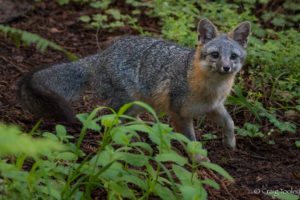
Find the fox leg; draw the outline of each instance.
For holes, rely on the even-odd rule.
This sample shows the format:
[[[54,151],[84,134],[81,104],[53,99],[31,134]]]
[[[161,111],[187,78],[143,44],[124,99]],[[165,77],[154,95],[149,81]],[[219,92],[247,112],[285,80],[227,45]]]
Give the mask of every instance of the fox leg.
[[[234,133],[234,123],[231,117],[228,113],[223,104],[216,109],[206,115],[220,126],[222,127],[223,135],[223,144],[228,147],[234,150],[236,147],[236,139]]]
[[[196,139],[193,124],[193,118],[186,118],[174,113],[171,115],[173,122],[174,126],[176,130],[177,131],[183,133],[186,137],[192,141],[196,141]],[[207,162],[211,162],[210,161],[208,157],[205,157],[199,154],[196,154],[194,158],[197,164],[198,163],[203,161]],[[189,156],[191,156],[190,154]]]
[[[176,130],[177,131],[184,134],[186,137],[192,141],[194,141],[196,140],[195,135],[193,124],[193,120],[192,118],[188,118],[182,117],[180,115],[173,113],[172,116],[173,123]]]

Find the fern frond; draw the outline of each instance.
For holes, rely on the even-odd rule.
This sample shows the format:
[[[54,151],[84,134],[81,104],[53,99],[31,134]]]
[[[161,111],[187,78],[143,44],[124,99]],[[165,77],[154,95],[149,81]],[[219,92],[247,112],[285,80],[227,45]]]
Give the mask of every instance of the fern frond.
[[[69,59],[73,61],[78,59],[77,56],[68,51],[62,47],[36,34],[32,33],[22,30],[14,28],[0,24],[0,31],[5,32],[3,33],[7,34],[9,33],[14,40],[18,47],[20,42],[18,40],[20,36],[22,40],[22,41],[28,44],[36,43],[36,48],[42,52],[44,52],[46,51],[48,47],[50,47],[56,50],[64,52],[68,57]]]

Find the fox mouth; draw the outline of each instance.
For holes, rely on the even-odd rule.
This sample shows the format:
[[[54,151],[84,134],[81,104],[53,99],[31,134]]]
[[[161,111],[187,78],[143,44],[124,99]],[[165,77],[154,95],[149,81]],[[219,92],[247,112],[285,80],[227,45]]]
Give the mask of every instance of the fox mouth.
[[[217,67],[217,66],[213,64],[212,66],[211,64],[211,71],[214,72],[215,72],[221,75],[227,75],[232,74],[234,70],[233,69],[232,67],[225,68],[225,69],[222,67]]]
[[[218,73],[221,75],[228,75],[233,74],[233,71],[232,70],[227,72],[219,70],[218,69]]]

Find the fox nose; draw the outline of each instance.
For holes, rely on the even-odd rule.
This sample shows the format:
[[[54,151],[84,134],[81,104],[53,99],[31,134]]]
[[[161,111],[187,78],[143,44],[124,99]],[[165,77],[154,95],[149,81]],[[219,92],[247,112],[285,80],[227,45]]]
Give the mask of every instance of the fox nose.
[[[223,66],[223,71],[225,72],[229,72],[231,69],[231,67],[229,66]]]

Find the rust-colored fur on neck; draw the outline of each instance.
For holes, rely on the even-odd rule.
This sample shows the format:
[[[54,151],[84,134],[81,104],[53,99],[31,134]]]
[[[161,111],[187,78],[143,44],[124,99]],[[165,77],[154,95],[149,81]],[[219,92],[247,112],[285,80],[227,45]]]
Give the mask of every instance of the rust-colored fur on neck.
[[[200,55],[202,47],[202,46],[200,43],[197,47],[194,57],[192,70],[191,68],[188,74],[188,78],[190,87],[192,90],[193,91],[198,88],[200,82],[207,78],[203,71],[202,72],[199,60],[200,62]]]

